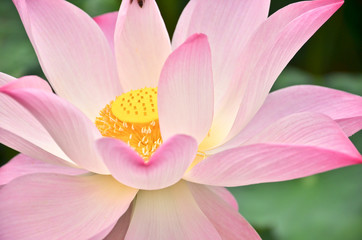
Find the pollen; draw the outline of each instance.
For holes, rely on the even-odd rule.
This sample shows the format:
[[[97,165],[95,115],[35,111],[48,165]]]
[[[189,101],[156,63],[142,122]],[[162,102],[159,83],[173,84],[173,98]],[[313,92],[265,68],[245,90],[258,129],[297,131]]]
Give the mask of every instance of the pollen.
[[[99,117],[96,118],[95,124],[103,136],[115,138],[119,139],[126,143],[132,148],[147,162],[152,155],[162,143],[162,140],[159,126],[157,106],[157,88],[142,88],[144,89],[135,90],[122,94],[100,111]]]

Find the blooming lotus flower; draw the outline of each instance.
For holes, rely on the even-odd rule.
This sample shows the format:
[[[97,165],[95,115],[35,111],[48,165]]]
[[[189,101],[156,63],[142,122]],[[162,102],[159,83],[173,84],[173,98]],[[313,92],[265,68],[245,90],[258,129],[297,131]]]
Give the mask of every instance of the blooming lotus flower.
[[[119,12],[109,13],[93,19],[78,8],[63,0],[13,0],[44,72],[56,94],[52,90],[47,82],[35,76],[27,76],[17,79],[5,74],[0,74],[0,142],[22,152],[1,168],[0,211],[0,239],[208,239],[260,239],[257,233],[239,213],[236,201],[224,187],[288,180],[362,162],[362,157],[347,137],[362,129],[362,97],[347,93],[317,86],[295,86],[267,94],[277,77],[296,52],[327,19],[343,4],[343,0],[320,0],[291,4],[268,17],[269,0],[237,0],[191,0],[181,15],[171,44],[155,0],[123,1]]]

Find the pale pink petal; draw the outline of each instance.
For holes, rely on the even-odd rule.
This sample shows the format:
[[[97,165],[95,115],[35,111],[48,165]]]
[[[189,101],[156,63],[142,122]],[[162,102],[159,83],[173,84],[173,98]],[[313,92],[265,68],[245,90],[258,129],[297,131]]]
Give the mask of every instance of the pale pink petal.
[[[189,38],[186,42],[173,52],[167,60],[162,71],[158,88],[158,108],[161,133],[164,140],[176,134],[186,134],[192,136],[200,143],[207,134],[211,125],[213,116],[213,86],[210,48],[206,36],[202,34],[195,34]]]
[[[15,80],[17,79],[13,77],[4,73],[0,72],[0,88],[3,85]]]
[[[97,145],[104,162],[113,176],[119,181],[124,184],[131,187],[150,190],[164,188],[174,184],[181,179],[183,175],[192,162],[196,155],[197,149],[197,141],[191,137],[184,135],[176,135],[162,144],[151,157],[148,162],[146,162],[132,149],[125,143],[119,140],[111,138],[104,138],[97,141]]]
[[[118,12],[111,12],[93,18],[94,20],[102,30],[110,45],[113,51],[114,51],[114,36],[116,25],[118,14]]]
[[[157,87],[157,85],[162,67],[171,50],[170,40],[164,23],[155,0],[139,1],[133,1],[128,0],[122,2],[119,12],[115,34],[115,51],[118,67],[118,71],[122,86],[125,92],[146,87]],[[142,6],[138,3],[143,2]]]
[[[146,239],[169,240],[182,240],[186,239],[193,240],[208,239],[217,240],[221,238],[217,231],[212,224],[200,209],[190,191],[186,182],[182,181],[175,185],[161,190],[151,191],[140,191],[138,194],[134,204],[134,208],[131,221],[125,240],[142,240]]]
[[[71,102],[94,120],[100,110],[116,96],[122,94],[121,89],[117,74],[116,66],[110,45],[101,30],[91,17],[75,6],[66,1],[60,0],[49,1],[47,0],[13,0],[18,10],[26,30],[36,52],[40,63],[44,72],[57,94]]]
[[[200,146],[200,150],[206,150],[220,143],[227,135],[232,126],[239,107],[242,96],[241,87],[233,82],[234,71],[240,69],[240,65],[238,59],[248,40],[262,22],[266,20],[268,15],[270,0],[231,0],[227,1],[211,0],[191,0],[181,15],[173,37],[173,48],[177,47],[191,35],[195,33],[203,33],[207,35],[209,40],[212,54],[212,60],[214,83],[214,93],[215,97],[214,106],[215,111],[214,116],[214,120],[210,130],[208,136]]]
[[[88,172],[81,169],[50,164],[43,161],[37,160],[22,154],[19,154],[13,158],[6,164],[0,168],[0,185],[6,184],[14,179],[24,175],[35,173],[58,173],[68,175],[80,175]]]
[[[258,240],[262,240],[257,233],[249,223],[241,216],[237,210],[233,208],[224,201],[208,187],[203,185],[188,183],[189,188],[202,212],[207,216],[210,221],[214,226],[219,233],[222,239],[229,239]]]
[[[263,103],[276,79],[287,64],[302,46],[335,11],[343,4],[343,0],[319,0],[315,1],[305,1],[292,4],[282,9],[275,13],[262,24],[250,40],[241,56],[238,63],[240,67],[239,72],[235,77],[244,86],[235,85],[235,88],[240,87],[245,94],[241,103],[236,119],[230,132],[228,138],[229,139],[236,135],[251,119],[259,109]]]
[[[212,191],[227,203],[236,210],[238,211],[239,208],[238,203],[234,196],[226,189],[228,188],[223,187],[213,186],[209,186],[209,189]]]
[[[253,138],[248,141],[248,145],[224,151],[211,156],[206,159],[197,165],[183,177],[187,180],[210,185],[229,186],[235,186],[259,183],[280,181],[303,177],[345,166],[362,163],[362,157],[337,124],[331,119],[326,116],[314,113],[299,113],[287,117],[278,121]]]
[[[87,240],[104,240],[107,235],[111,232],[114,227],[116,223],[112,223],[112,224],[103,230],[92,237]]]
[[[109,174],[108,170],[98,155],[94,144],[95,140],[102,137],[100,133],[92,121],[91,121],[78,109],[63,99],[60,98],[54,94],[35,89],[20,88],[18,89],[11,89],[2,91],[2,93],[6,94],[14,99],[31,113],[43,126],[62,150],[67,154],[71,160],[80,166],[90,171],[103,174]]]
[[[2,91],[25,87],[27,87],[51,92],[50,86],[43,80],[35,76],[27,76],[19,79],[13,79],[0,87],[0,106],[1,104],[0,113],[0,142],[25,154],[33,158],[49,162],[57,163],[58,164],[62,162],[66,164],[72,163],[55,142],[45,128],[22,106],[10,97],[1,93]]]
[[[52,239],[56,236],[57,239],[88,239],[100,232],[119,219],[125,213],[136,194],[137,190],[125,186],[117,182],[110,176],[95,175],[77,176],[71,176],[56,174],[48,174],[43,173],[23,176],[14,180],[0,189],[0,210],[1,214],[0,223],[0,239],[4,240],[23,239]]]
[[[172,44],[174,49],[181,45],[190,35],[197,33],[203,33],[208,36],[212,54],[213,71],[215,87],[215,110],[217,114],[221,108],[226,107],[223,104],[224,98],[229,98],[229,91],[235,91],[234,86],[231,84],[232,76],[236,68],[240,67],[237,60],[241,52],[247,41],[261,23],[267,19],[269,8],[270,0],[242,0],[230,0],[226,1],[212,0],[191,0],[184,10],[179,20],[173,37]]]
[[[0,87],[0,91],[9,90],[20,88],[32,88],[42,90],[48,92],[52,92],[52,90],[48,83],[44,80],[41,78],[37,76],[25,76],[18,79],[14,79],[13,81],[7,82],[9,83],[3,85]]]
[[[277,121],[252,138],[247,141],[244,145],[247,145],[261,143],[267,143],[303,145],[313,146],[336,151],[352,156],[356,158],[361,158],[360,154],[356,148],[340,128],[337,123],[327,116],[317,113],[303,112],[290,115]]]
[[[129,208],[122,216],[118,221],[112,230],[104,239],[105,240],[117,240],[124,239],[127,232],[129,226],[132,213],[132,206],[129,207]]]
[[[326,115],[338,122],[347,135],[349,136],[359,131],[362,127],[362,97],[341,91],[317,86],[306,86],[294,86],[276,91],[270,94],[256,115],[250,122],[239,134],[216,150],[217,151],[238,146],[242,144],[247,140],[254,136],[267,127],[276,121],[291,114],[305,111],[312,112],[321,113]]]
[[[0,128],[0,143],[1,143],[17,151],[36,159],[52,164],[71,167],[78,167],[70,160],[68,158],[62,151],[60,152],[64,155],[63,159],[51,153],[54,150],[53,147],[56,146],[55,150],[60,149],[56,144],[52,138],[50,138],[55,145],[50,144],[43,149],[41,146],[47,144],[46,138],[36,139],[39,141],[35,142],[28,140],[2,128]],[[34,139],[38,135],[34,135]],[[51,146],[51,148],[48,147]]]
[[[239,147],[221,152],[210,157],[193,168],[185,178],[186,180],[199,183],[223,186],[238,186],[268,182],[272,182],[283,181],[307,176],[354,164],[362,164],[362,159],[350,156],[339,152],[311,146],[304,146],[280,144],[255,144]]]
[[[360,117],[354,117],[342,119],[335,120],[340,126],[347,136],[350,136],[354,134],[362,129],[362,116],[358,116]]]

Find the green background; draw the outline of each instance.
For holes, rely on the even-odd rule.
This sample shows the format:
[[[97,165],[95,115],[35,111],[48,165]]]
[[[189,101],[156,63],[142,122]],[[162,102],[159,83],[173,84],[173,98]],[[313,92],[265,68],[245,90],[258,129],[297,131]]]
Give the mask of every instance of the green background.
[[[362,240],[362,165],[344,168],[305,178],[286,182],[255,185],[230,189],[238,200],[241,212],[259,232],[263,239],[270,240]],[[274,86],[273,90],[296,84],[311,84],[325,86],[350,92],[355,94],[362,95],[362,76],[361,71],[362,55],[361,14],[362,6],[360,1],[347,0],[340,10],[308,41],[283,72]],[[15,8],[10,0],[0,0],[0,71],[17,77],[33,74],[43,76],[35,55],[23,28]],[[184,0],[157,0],[171,37],[181,11],[188,1]],[[118,9],[121,0],[70,0],[93,16]],[[6,163],[16,152],[0,144],[0,165]],[[284,6],[295,1],[273,0],[271,6],[271,13]],[[355,134],[351,139],[362,153],[362,132]]]

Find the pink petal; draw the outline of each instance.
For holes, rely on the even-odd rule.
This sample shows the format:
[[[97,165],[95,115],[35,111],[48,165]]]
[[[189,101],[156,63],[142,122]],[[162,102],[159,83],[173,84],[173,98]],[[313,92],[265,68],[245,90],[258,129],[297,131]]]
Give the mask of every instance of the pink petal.
[[[122,2],[119,12],[115,34],[115,50],[118,67],[118,71],[122,86],[126,92],[132,90],[148,87],[156,87],[158,82],[160,73],[163,65],[167,57],[170,53],[171,49],[169,37],[155,0],[142,1],[144,5],[141,7],[137,1],[131,1],[127,0]]]
[[[173,37],[173,46],[174,48],[180,45],[191,35],[195,33],[203,33],[207,35],[209,40],[212,54],[212,62],[214,83],[215,107],[214,120],[208,136],[200,146],[200,149],[206,150],[220,143],[227,135],[231,128],[238,110],[242,95],[240,92],[240,87],[237,87],[233,81],[233,77],[235,70],[240,69],[240,65],[238,59],[248,40],[262,22],[267,19],[269,7],[269,0],[231,0],[227,1],[211,0],[191,0],[181,15]]]
[[[167,60],[162,71],[158,88],[158,108],[161,133],[164,140],[175,134],[186,134],[192,136],[200,143],[207,134],[211,125],[213,116],[213,86],[211,60],[211,54],[206,35],[200,34],[195,34],[189,38],[186,42],[173,52]]]
[[[202,212],[207,216],[210,221],[214,226],[219,233],[222,239],[233,239],[254,240],[261,239],[257,233],[249,223],[241,216],[237,210],[233,208],[229,205],[221,198],[206,186],[200,185],[198,184],[188,183],[189,188]]]
[[[215,186],[209,186],[209,189],[215,194],[222,199],[227,203],[233,208],[238,211],[239,208],[238,203],[234,196],[227,190],[227,188]]]
[[[200,209],[193,197],[186,183],[182,181],[173,186],[162,190],[152,191],[140,191],[138,194],[134,204],[134,208],[131,221],[125,240],[152,239],[163,240],[204,239],[221,240],[220,236],[212,224]]]
[[[36,52],[40,63],[44,72],[57,94],[71,102],[94,120],[100,110],[116,96],[121,94],[121,88],[118,80],[115,61],[109,45],[106,38],[99,27],[88,15],[78,8],[66,1],[60,0],[49,1],[47,0],[13,0],[18,10],[26,30]]]
[[[96,175],[76,176],[71,176],[56,174],[34,174],[21,177],[14,180],[0,189],[0,210],[1,214],[0,223],[0,237],[2,240],[25,239],[52,239],[56,236],[57,239],[88,239],[103,230],[116,221],[128,209],[129,205],[137,193],[137,190],[129,188],[119,183],[109,176]]]
[[[103,230],[87,240],[102,240],[100,239],[104,240],[107,235],[111,232],[114,227],[116,223],[114,223],[112,224]]]
[[[249,124],[236,136],[217,150],[235,147],[240,145],[276,121],[291,114],[306,111],[320,113],[324,114],[337,121],[349,136],[359,131],[362,127],[362,97],[337,90],[316,86],[306,86],[294,86],[279,90],[270,94],[261,108]]]
[[[4,85],[12,81],[16,80],[17,79],[13,77],[4,73],[0,72],[0,88],[3,84]]]
[[[304,1],[289,5],[275,13],[264,22],[258,29],[247,45],[238,63],[240,67],[239,72],[236,76],[237,81],[241,84],[236,84],[234,88],[244,89],[245,93],[242,100],[238,114],[228,137],[229,139],[236,135],[248,123],[258,110],[263,103],[268,93],[278,76],[287,64],[308,39],[314,34],[343,3],[343,0],[319,0],[315,1]]]
[[[50,164],[27,156],[22,154],[19,154],[13,158],[6,164],[0,168],[0,185],[6,184],[16,178],[26,175],[34,173],[56,173],[68,175],[80,175],[88,172],[81,169]]]
[[[10,90],[18,88],[27,87],[51,92],[50,86],[43,80],[35,76],[28,76],[18,79],[13,79],[9,78],[11,81],[0,87],[0,137],[0,142],[25,154],[33,158],[57,164],[72,164],[72,162],[59,147],[52,138],[44,127],[22,106],[10,97],[1,93],[5,90]]]
[[[24,77],[17,79],[15,79],[5,84],[0,87],[0,91],[10,90],[20,88],[32,88],[42,90],[46,92],[52,92],[52,90],[48,83],[44,80],[37,76],[24,76]]]
[[[64,158],[58,157],[51,153],[54,150],[58,150],[59,148],[54,141],[50,138],[52,142],[50,142],[49,146],[45,146],[46,151],[40,146],[47,143],[46,138],[36,139],[40,141],[35,142],[28,140],[2,128],[0,128],[0,143],[1,143],[13,149],[29,156],[47,163],[52,164],[71,167],[78,167],[62,152],[60,153],[64,155]],[[35,140],[35,136],[40,136],[41,134],[33,136]],[[49,147],[54,143],[54,146]],[[55,146],[57,148],[51,148]]]
[[[131,203],[128,209],[122,216],[118,221],[112,224],[107,228],[101,232],[89,239],[90,240],[101,240],[99,239],[106,240],[121,240],[125,238],[126,233],[129,226],[132,212],[132,205]]]
[[[305,112],[301,113],[293,114],[279,120],[246,142],[245,145],[261,143],[281,143],[299,145],[308,145],[333,150],[353,156],[357,158],[361,157],[358,151],[337,124],[330,118],[324,115],[316,113]]]
[[[261,23],[267,19],[270,1],[266,0],[257,1],[253,0],[230,0],[226,1],[212,0],[191,0],[182,13],[177,25],[173,38],[172,44],[174,49],[181,45],[190,35],[197,33],[203,33],[208,36],[212,54],[213,69],[215,88],[215,97],[216,113],[220,108],[224,108],[222,100],[229,97],[228,91],[234,91],[234,87],[231,84],[232,76],[236,68],[239,68],[237,60],[241,52],[247,41]]]
[[[362,116],[358,116],[360,117],[354,117],[342,119],[335,120],[340,126],[347,136],[350,136],[354,134],[362,129]]]
[[[112,50],[114,51],[114,36],[116,25],[118,14],[118,12],[111,12],[93,18],[95,22],[96,22],[103,32],[110,45]]]
[[[205,184],[210,184],[222,186],[238,186],[261,183],[283,181],[307,176],[355,164],[361,164],[362,160],[339,152],[311,146],[304,146],[280,144],[254,144],[224,151],[213,156],[198,165],[193,169],[183,178],[189,181]]]
[[[132,213],[132,206],[130,206],[128,210],[122,216],[118,221],[112,230],[104,239],[105,240],[115,240],[124,239],[127,232],[129,226]]]
[[[152,156],[147,163],[132,149],[126,144],[119,140],[111,138],[104,138],[97,141],[98,149],[103,158],[103,160],[113,176],[122,183],[128,186],[140,189],[150,190],[164,188],[174,184],[181,179],[183,175],[192,162],[197,152],[197,143],[193,138],[185,135],[176,135],[161,145]]]
[[[11,97],[29,111],[43,126],[62,150],[67,154],[71,160],[80,166],[90,171],[103,174],[109,174],[108,170],[98,155],[94,145],[96,139],[101,138],[101,135],[93,122],[88,119],[85,115],[72,105],[54,94],[34,89],[21,88],[17,89],[12,89],[1,91]]]
[[[337,124],[331,119],[323,115],[312,113],[301,113],[292,115],[282,119],[270,126],[258,135],[248,141],[248,145],[224,151],[211,156],[197,165],[183,177],[187,180],[210,185],[229,186],[235,186],[288,180],[302,177],[350,165],[362,163],[362,157]]]

